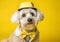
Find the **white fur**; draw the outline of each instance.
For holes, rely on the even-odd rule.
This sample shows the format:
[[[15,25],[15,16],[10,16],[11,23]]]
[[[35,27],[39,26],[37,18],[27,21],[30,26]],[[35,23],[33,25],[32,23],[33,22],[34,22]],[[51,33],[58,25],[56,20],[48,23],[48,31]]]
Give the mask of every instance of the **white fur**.
[[[37,21],[43,20],[44,19],[44,15],[42,14],[43,13],[37,10]]]
[[[11,19],[12,23],[18,23],[18,17],[19,15],[17,10],[13,15]]]
[[[15,35],[18,36],[20,35],[21,29],[20,27],[19,29],[19,25],[14,32]]]
[[[22,10],[18,12],[18,11],[15,12],[11,19],[12,22],[15,23],[19,23],[20,22],[22,26],[26,23],[27,23],[27,19],[30,18],[34,19],[35,25],[37,25],[37,22],[41,20],[43,20],[44,16],[43,15],[40,11],[37,10],[37,14],[36,13],[36,11],[32,9],[22,9]],[[26,17],[22,18],[23,11],[24,12],[28,13],[26,15]],[[30,16],[32,15],[28,12],[30,11],[32,12],[36,15],[37,15],[38,16]]]

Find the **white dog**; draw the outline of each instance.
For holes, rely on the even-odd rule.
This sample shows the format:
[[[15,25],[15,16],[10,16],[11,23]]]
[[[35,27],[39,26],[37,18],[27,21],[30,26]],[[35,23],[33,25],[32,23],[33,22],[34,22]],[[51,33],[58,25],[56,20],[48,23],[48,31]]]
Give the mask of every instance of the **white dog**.
[[[6,40],[3,42],[39,42],[39,32],[36,27],[39,21],[44,19],[42,18],[44,17],[42,13],[35,8],[34,7],[32,3],[30,2],[25,2],[21,4],[20,9],[17,10],[13,15],[11,20],[13,23],[17,23],[20,24],[16,29],[12,35]]]

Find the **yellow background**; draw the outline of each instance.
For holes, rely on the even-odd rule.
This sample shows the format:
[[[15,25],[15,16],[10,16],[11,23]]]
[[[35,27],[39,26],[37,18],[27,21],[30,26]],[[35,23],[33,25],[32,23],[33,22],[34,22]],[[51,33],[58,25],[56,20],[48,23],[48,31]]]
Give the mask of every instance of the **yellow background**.
[[[32,1],[37,9],[41,10],[43,12],[44,16],[44,20],[40,22],[39,21],[38,27],[37,25],[39,32],[40,30],[40,41],[43,42],[60,42],[60,23],[59,25],[60,21],[60,12],[59,14],[60,10],[60,8],[59,10],[60,6],[59,2],[60,4],[59,0],[0,0],[0,40],[2,40],[8,38],[10,35],[16,28],[18,24],[13,24],[10,20],[11,17],[15,11],[19,8],[19,4],[22,2],[28,1]]]

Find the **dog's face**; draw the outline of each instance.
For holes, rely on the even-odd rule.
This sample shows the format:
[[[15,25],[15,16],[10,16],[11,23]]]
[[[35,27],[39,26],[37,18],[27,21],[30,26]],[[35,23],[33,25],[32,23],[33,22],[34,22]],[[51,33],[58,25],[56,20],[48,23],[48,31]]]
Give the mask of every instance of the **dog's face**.
[[[12,22],[19,23],[20,23],[22,28],[23,27],[26,29],[31,30],[32,29],[37,25],[38,21],[39,21],[43,19],[43,14],[35,9],[33,8],[25,8],[27,9],[22,9],[18,11],[14,14],[12,18]]]
[[[36,15],[37,17],[36,10],[34,9],[23,9],[19,11],[19,16],[20,20],[19,20],[22,27],[27,28],[30,30],[31,29],[33,29],[34,25],[35,27],[36,21]]]

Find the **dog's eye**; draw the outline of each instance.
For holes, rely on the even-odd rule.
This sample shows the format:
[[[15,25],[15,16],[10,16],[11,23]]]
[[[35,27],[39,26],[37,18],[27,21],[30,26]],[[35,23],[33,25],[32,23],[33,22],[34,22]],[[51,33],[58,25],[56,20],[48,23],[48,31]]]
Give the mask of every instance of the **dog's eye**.
[[[34,13],[31,12],[31,15],[34,16]]]
[[[22,17],[25,17],[27,15],[23,14],[22,13]]]

